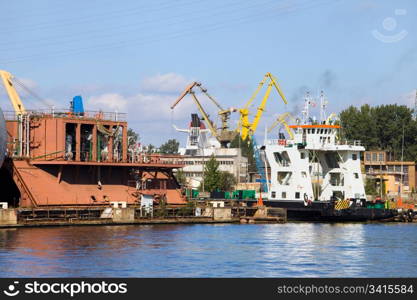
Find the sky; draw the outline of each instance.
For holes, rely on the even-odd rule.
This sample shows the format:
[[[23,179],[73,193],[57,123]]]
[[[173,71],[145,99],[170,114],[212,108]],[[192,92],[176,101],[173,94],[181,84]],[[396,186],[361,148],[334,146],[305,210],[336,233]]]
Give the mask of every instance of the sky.
[[[171,138],[177,138],[184,147],[186,134],[175,132],[173,125],[183,128],[187,127],[192,113],[198,110],[189,96],[183,99],[173,111],[170,106],[190,82],[199,81],[223,107],[242,108],[267,71],[276,76],[289,103],[285,106],[276,91],[272,91],[256,136],[263,137],[264,128],[272,124],[277,116],[288,111],[296,115],[300,113],[305,92],[309,90],[314,98],[323,90],[329,101],[327,113],[339,112],[351,105],[359,106],[366,103],[373,105],[396,103],[414,107],[417,64],[417,2],[412,0],[387,1],[355,0],[266,0],[252,1],[240,0],[206,1],[190,0],[120,1],[106,0],[84,1],[30,0],[12,1],[0,0],[1,37],[0,46],[0,69],[9,71],[32,92],[18,90],[24,103],[29,109],[68,108],[73,95],[83,95],[85,110],[96,110],[126,112],[129,126],[139,133],[142,143],[159,145]],[[202,95],[198,95],[213,121],[218,121],[216,107]],[[0,107],[4,110],[12,110],[4,90],[0,87]],[[251,109],[253,117],[263,95],[263,89]],[[231,126],[236,127],[238,115],[234,114]],[[318,104],[312,111],[319,116]]]

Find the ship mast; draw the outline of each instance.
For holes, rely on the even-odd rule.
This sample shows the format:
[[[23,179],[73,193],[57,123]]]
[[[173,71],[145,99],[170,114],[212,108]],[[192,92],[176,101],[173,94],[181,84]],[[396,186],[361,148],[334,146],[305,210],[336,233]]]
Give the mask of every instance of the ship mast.
[[[302,111],[302,124],[308,124],[309,120],[309,107],[311,100],[310,94],[311,93],[307,92],[304,99],[304,107]]]
[[[327,98],[324,96],[324,92],[322,91],[321,90],[320,97],[320,122],[322,123],[326,121],[326,110],[328,102]]]

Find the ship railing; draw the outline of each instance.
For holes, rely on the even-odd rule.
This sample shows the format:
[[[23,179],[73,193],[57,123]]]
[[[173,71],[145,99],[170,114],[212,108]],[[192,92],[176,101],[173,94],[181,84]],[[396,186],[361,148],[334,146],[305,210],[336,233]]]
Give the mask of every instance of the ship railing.
[[[75,152],[65,152],[65,150],[49,153],[35,157],[31,157],[32,160],[44,161],[59,160],[63,160],[71,162],[90,162],[111,163],[124,163],[155,164],[178,165],[179,167],[184,165],[184,159],[180,156],[177,155],[175,156],[156,154],[139,153],[133,155],[129,153],[125,161],[120,153],[114,153],[112,157],[107,153],[103,151],[94,161],[92,158],[92,154],[88,151],[81,151],[79,159],[78,161]]]
[[[119,121],[124,123],[127,119],[127,113],[114,112],[92,111],[86,111],[83,113],[74,113],[67,109],[53,110],[55,109],[40,109],[38,110],[27,110],[27,114],[34,116],[42,117],[57,118],[87,119],[102,120],[118,122]],[[3,113],[6,120],[13,121],[19,120],[16,114],[14,111],[4,111]]]
[[[285,139],[269,139],[268,141],[267,139],[267,144],[270,145],[284,145],[284,146],[288,145],[293,144],[293,142],[289,140]]]
[[[387,170],[385,169],[381,170],[376,168],[371,170],[370,169],[365,171],[366,174],[369,175],[374,175],[389,174],[402,175],[406,175],[409,173],[400,171],[392,170]]]
[[[177,155],[150,154],[144,153],[131,154],[131,152],[128,156],[128,162],[134,163],[155,164],[164,164],[179,165],[183,165],[185,160],[181,157]]]

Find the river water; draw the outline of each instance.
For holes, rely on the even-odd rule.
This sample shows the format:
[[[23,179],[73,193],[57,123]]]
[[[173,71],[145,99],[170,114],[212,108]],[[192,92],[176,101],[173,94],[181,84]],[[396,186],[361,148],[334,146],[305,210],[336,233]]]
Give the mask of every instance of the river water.
[[[0,229],[0,277],[417,277],[417,224],[396,223],[388,224],[339,224],[309,223],[286,223],[288,224],[242,225],[238,224],[202,225],[100,226]]]

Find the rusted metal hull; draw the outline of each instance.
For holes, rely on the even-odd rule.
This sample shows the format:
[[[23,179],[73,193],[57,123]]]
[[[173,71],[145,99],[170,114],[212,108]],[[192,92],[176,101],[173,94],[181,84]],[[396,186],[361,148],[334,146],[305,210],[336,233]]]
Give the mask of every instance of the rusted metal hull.
[[[128,167],[122,166],[85,165],[57,164],[48,165],[44,164],[37,165],[25,160],[14,160],[10,171],[21,194],[19,207],[28,207],[53,206],[60,205],[65,206],[72,205],[76,206],[83,205],[108,205],[112,202],[125,202],[128,204],[137,204],[140,198],[140,194],[154,195],[156,199],[161,198],[166,199],[167,204],[182,204],[186,202],[180,191],[170,177],[159,170],[155,170],[158,174],[155,179],[152,174],[147,176],[144,173],[145,178],[151,178],[148,188],[138,189]],[[97,184],[99,177],[100,185]]]

